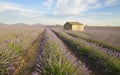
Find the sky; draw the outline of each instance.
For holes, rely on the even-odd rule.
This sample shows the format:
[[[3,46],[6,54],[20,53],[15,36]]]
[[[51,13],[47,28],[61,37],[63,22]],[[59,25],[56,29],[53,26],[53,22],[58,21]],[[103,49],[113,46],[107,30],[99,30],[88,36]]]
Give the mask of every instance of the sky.
[[[58,24],[63,25],[65,22],[70,21],[74,22],[75,21],[82,23],[89,26],[107,26],[105,25],[112,26],[120,26],[120,0],[0,0],[0,23],[5,23],[9,24],[18,23],[25,23],[30,24],[41,23],[45,25],[53,25]]]

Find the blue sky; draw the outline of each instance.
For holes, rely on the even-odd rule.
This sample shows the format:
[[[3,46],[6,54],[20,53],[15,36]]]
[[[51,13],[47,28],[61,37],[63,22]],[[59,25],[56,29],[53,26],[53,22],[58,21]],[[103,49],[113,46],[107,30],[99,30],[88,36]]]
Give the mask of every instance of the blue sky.
[[[103,26],[107,25],[114,26],[120,26],[120,0],[0,0],[0,22],[2,23],[6,23],[10,24],[15,23],[24,23],[33,24],[38,23],[47,24],[63,24],[67,21],[76,21],[80,22],[84,24],[91,25]]]

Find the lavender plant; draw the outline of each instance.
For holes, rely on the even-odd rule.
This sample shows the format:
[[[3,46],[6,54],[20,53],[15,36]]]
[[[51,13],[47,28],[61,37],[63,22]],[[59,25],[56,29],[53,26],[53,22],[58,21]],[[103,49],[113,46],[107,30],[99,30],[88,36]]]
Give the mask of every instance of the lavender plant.
[[[43,63],[38,63],[43,65],[38,66],[40,67],[38,68],[37,66],[34,72],[33,71],[33,75],[39,75],[37,74],[44,75],[49,75],[47,74],[53,75],[57,75],[55,74],[60,75],[67,75],[65,74],[70,75],[78,75],[82,74],[82,75],[86,74],[84,75],[88,74],[89,75],[89,72],[85,71],[85,68],[84,71],[78,67],[80,65],[78,64],[74,62],[74,63],[69,60],[71,59],[67,59],[67,58],[63,52],[62,51],[64,50],[62,50],[60,45],[58,44],[61,43],[57,41],[59,41],[57,37],[56,38],[55,34],[53,34],[50,30],[46,30],[44,34],[44,36],[43,40],[44,40],[41,46],[41,48],[43,52],[41,53],[43,53],[42,57],[44,58],[39,57],[39,60],[41,60],[41,62],[44,62],[44,66]],[[41,67],[43,68],[40,68]]]
[[[120,52],[120,48],[117,46],[112,45],[104,42],[105,41],[99,41],[99,40],[94,38],[90,38],[77,34],[74,32],[65,31],[70,35],[73,35],[71,36],[77,37],[81,39],[86,40],[86,41],[95,43],[102,46],[102,47],[107,48],[110,50],[112,50],[112,52],[116,52],[116,53]]]
[[[5,75],[7,75],[15,70],[16,66],[17,65],[21,62],[17,60],[20,58],[18,57],[20,57],[25,53],[27,49],[32,46],[32,43],[36,38],[43,29],[44,31],[44,28],[40,30],[39,28],[29,27],[31,28],[27,27],[17,27],[9,28],[9,26],[4,28],[3,27],[2,32],[5,32],[0,34],[0,38],[3,38],[4,37],[6,38],[5,39],[1,39],[3,40],[0,44],[0,74]],[[8,35],[8,38],[5,37],[6,35]],[[3,35],[5,34],[5,36],[4,36],[1,35],[3,34]]]
[[[120,74],[120,67],[119,63],[120,65],[120,60],[117,58],[107,54],[104,52],[100,50],[95,49],[97,48],[92,47],[85,42],[78,40],[77,40],[74,38],[62,32],[55,30],[54,31],[56,34],[58,36],[65,42],[68,44],[70,48],[74,49],[74,52],[76,52],[76,50],[79,57],[82,56],[84,58],[88,58],[88,62],[92,63],[92,67],[96,68],[97,70],[98,66],[100,71],[101,69],[101,74],[107,74],[111,75],[116,74]]]
[[[119,50],[116,50],[118,49],[112,46],[111,48],[111,45],[106,45],[108,44],[101,43],[98,41],[93,39],[92,41],[92,39],[88,39],[86,38],[71,32],[65,32],[72,36],[77,37],[75,38],[80,39],[84,40],[84,41],[89,43],[89,45],[90,45],[97,49],[97,50],[101,50],[107,53],[107,54],[111,54],[113,56],[120,58],[120,55]]]

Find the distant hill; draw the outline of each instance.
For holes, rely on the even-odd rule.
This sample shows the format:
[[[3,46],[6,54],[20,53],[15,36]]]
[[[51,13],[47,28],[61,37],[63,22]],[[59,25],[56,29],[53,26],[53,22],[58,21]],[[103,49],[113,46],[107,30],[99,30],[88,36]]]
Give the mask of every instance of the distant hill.
[[[7,25],[9,24],[0,23],[0,25]]]
[[[0,25],[3,25],[3,23],[0,23]]]
[[[32,25],[34,26],[42,26],[44,24],[38,23],[34,24]]]
[[[17,23],[12,25],[21,26],[26,26],[30,24],[21,23]]]

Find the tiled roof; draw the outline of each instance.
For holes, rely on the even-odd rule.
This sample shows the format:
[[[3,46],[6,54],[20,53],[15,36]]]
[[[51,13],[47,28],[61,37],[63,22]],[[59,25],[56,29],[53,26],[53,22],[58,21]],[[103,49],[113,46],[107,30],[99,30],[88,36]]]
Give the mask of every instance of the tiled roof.
[[[72,25],[84,25],[82,23],[76,22],[66,22]]]

